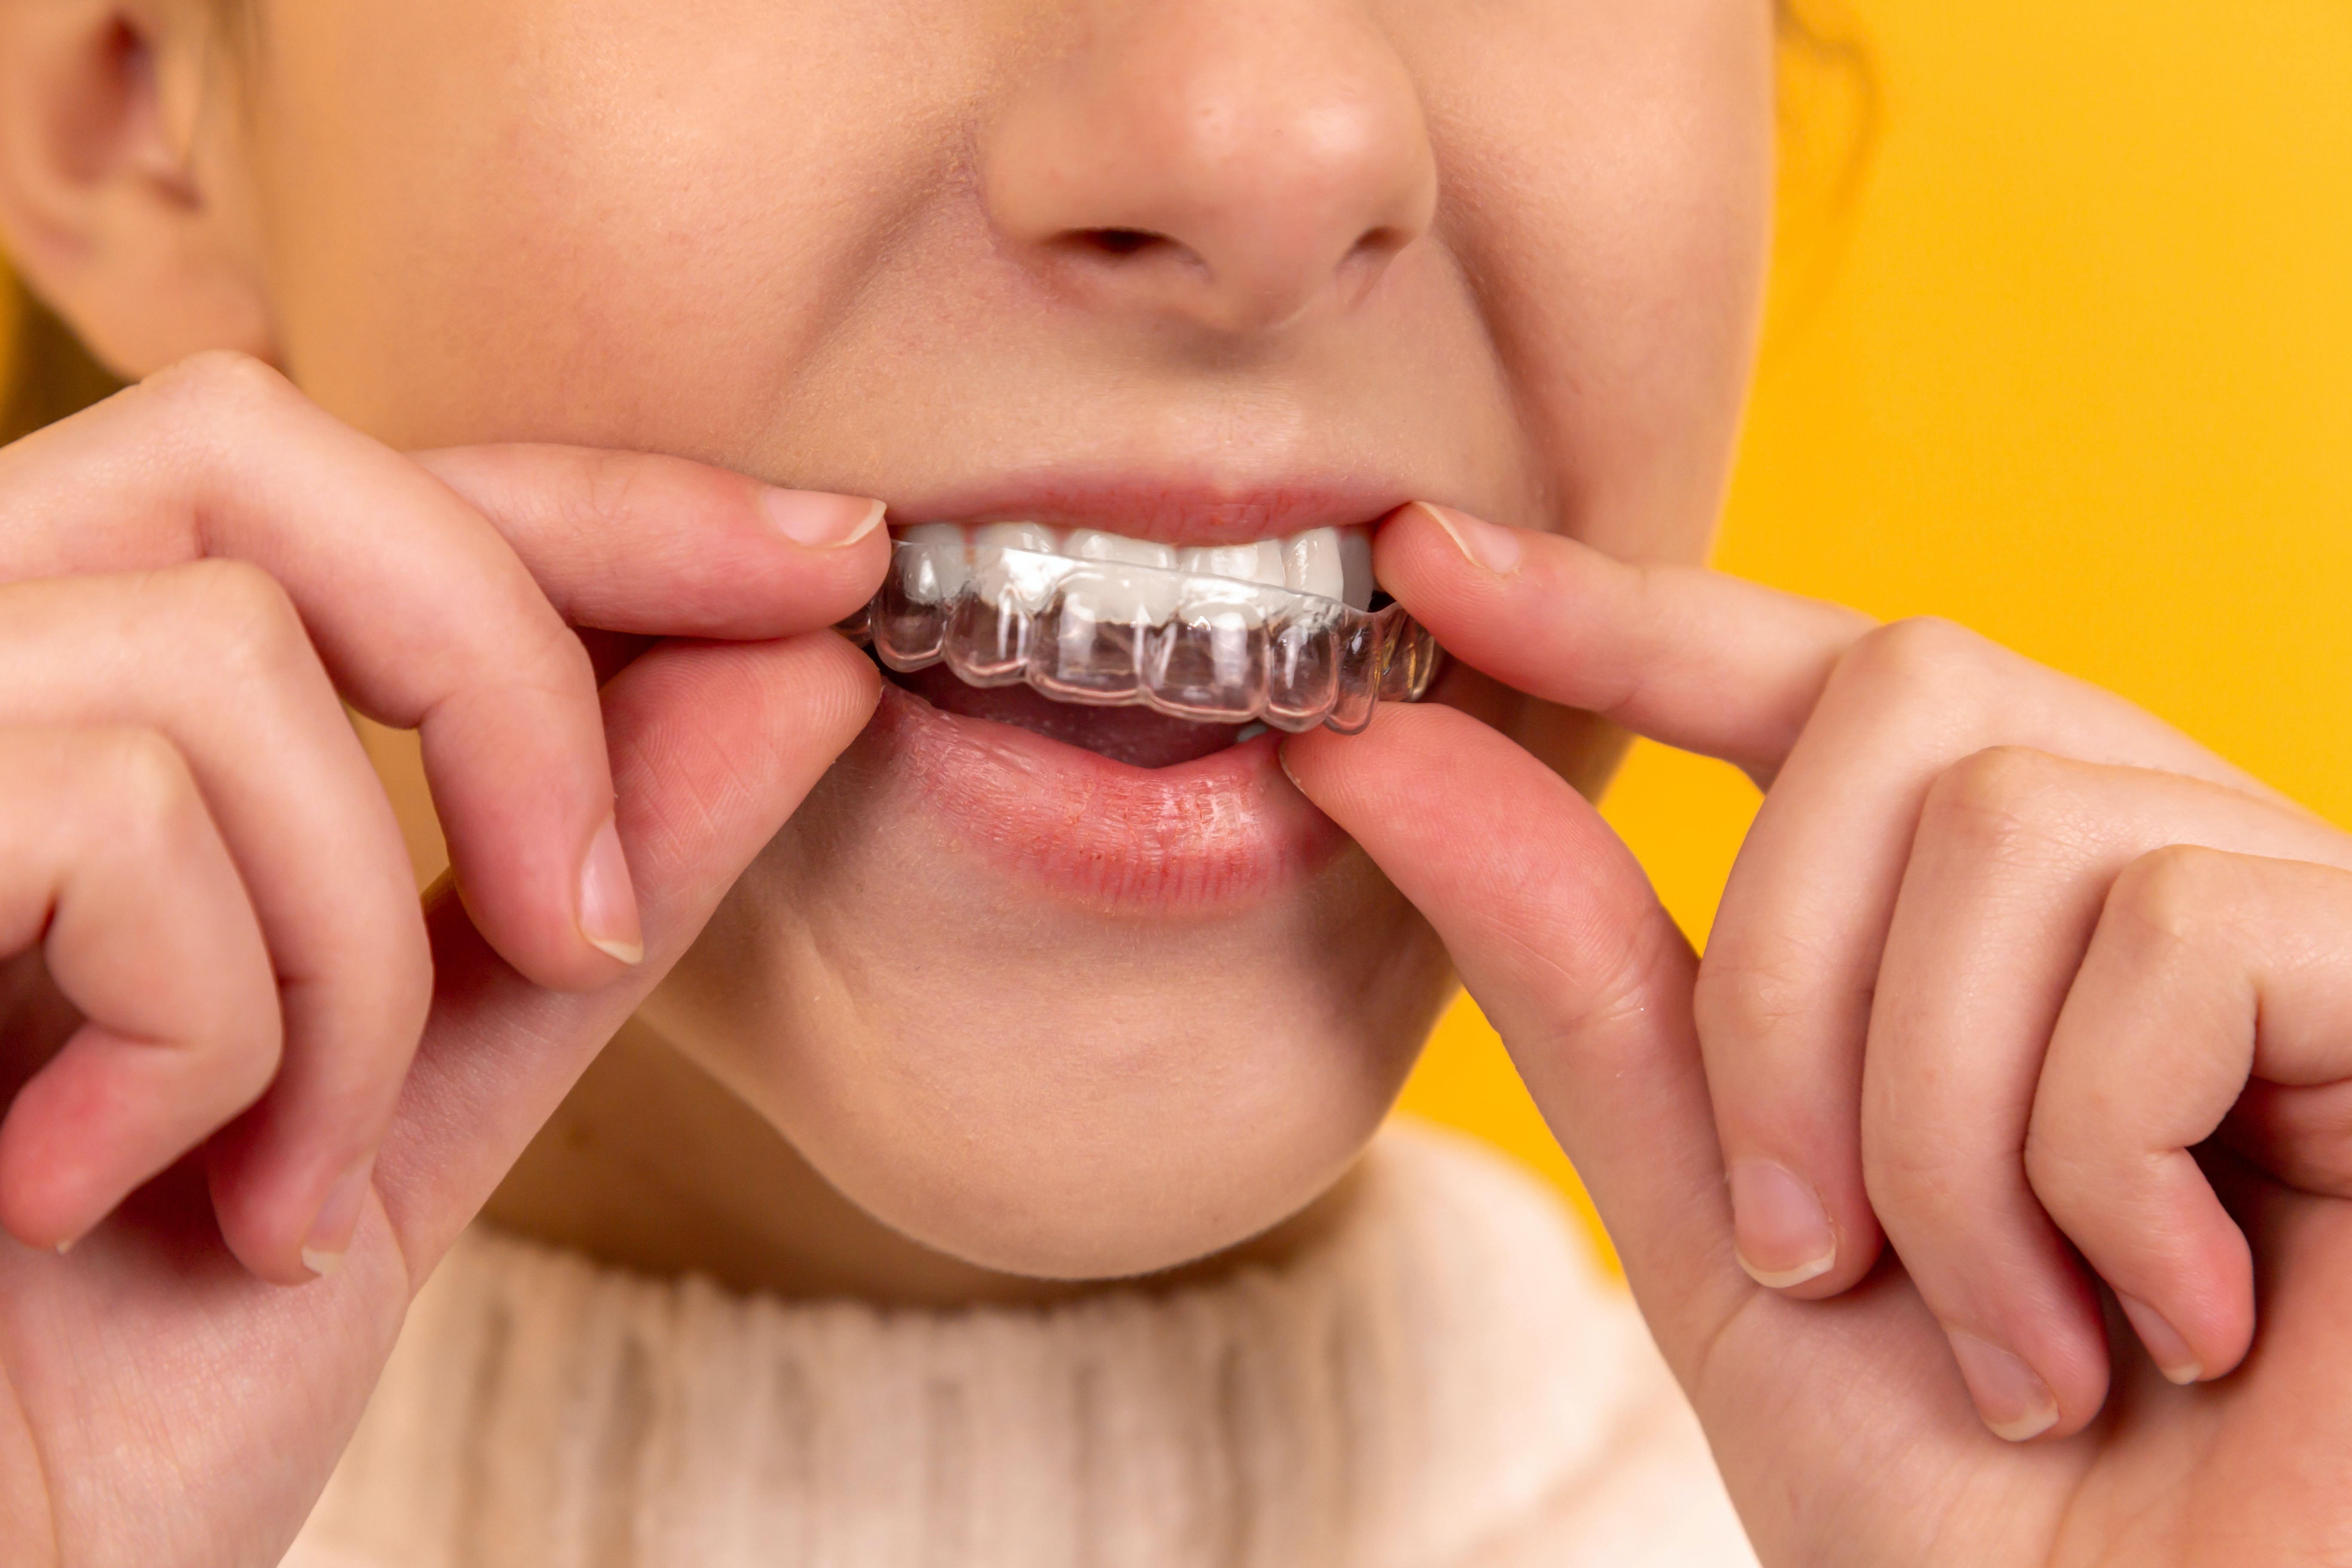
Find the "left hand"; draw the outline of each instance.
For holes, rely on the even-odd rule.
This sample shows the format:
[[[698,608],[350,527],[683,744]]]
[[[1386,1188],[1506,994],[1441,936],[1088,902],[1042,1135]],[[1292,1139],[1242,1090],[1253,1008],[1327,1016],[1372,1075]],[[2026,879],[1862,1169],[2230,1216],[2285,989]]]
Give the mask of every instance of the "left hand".
[[[2280,1561],[2337,1538],[2352,1444],[2352,841],[2133,706],[1937,621],[1889,625],[1694,569],[1627,567],[1571,542],[1416,507],[1390,521],[1376,546],[1379,578],[1460,660],[1512,687],[1743,766],[1769,790],[1699,963],[1591,806],[1502,736],[1444,707],[1386,708],[1361,741],[1302,735],[1285,748],[1291,773],[1433,921],[1591,1190],[1654,1331],[1696,1405],[1767,1562]],[[2102,1281],[2145,1350],[2111,1383],[2111,1323]]]

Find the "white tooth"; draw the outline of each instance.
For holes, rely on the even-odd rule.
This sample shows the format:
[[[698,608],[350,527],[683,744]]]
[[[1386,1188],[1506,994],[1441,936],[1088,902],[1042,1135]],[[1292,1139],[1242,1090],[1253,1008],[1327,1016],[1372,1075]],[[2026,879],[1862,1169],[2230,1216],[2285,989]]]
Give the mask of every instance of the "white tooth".
[[[1285,584],[1279,541],[1266,540],[1245,544],[1190,548],[1181,552],[1181,561],[1187,574],[1180,612],[1186,619],[1202,623],[1222,622],[1255,627],[1280,610]]]
[[[1293,591],[1332,600],[1342,599],[1346,584],[1341,555],[1340,530],[1328,527],[1300,532],[1282,542],[1285,585]]]
[[[1077,560],[1114,562],[1168,569],[1178,565],[1176,551],[1166,545],[1102,531],[1080,529],[1070,531],[1064,548],[1066,553]]]
[[[1358,611],[1369,610],[1375,590],[1370,534],[1367,529],[1351,527],[1339,531],[1339,553],[1343,570],[1342,601]]]
[[[1050,599],[1056,584],[1070,571],[1070,563],[1060,556],[1053,531],[1034,522],[1002,522],[983,525],[973,531],[972,543],[976,552],[973,580],[980,597],[992,603],[1011,599],[1020,609],[1033,614],[1040,611]]]
[[[1073,560],[1090,563],[1081,578],[1066,588],[1064,606],[1103,624],[1164,624],[1174,612],[1181,583],[1172,574],[1178,563],[1177,552],[1166,545],[1095,530],[1073,530],[1065,543],[1063,552]]]
[[[1278,586],[1284,585],[1283,563],[1279,541],[1266,540],[1246,544],[1187,548],[1180,552],[1179,564],[1185,572]]]
[[[971,542],[976,547],[1019,550],[1049,554],[1058,552],[1058,545],[1053,531],[1034,522],[1012,521],[983,524],[973,531]]]
[[[949,603],[963,591],[971,574],[962,528],[953,524],[933,523],[910,526],[897,535],[902,545],[910,547],[900,552],[902,580],[909,598],[919,604]]]
[[[1200,574],[1178,579],[1183,588],[1177,613],[1185,620],[1202,625],[1224,624],[1253,627],[1281,613],[1288,601],[1286,589],[1220,575]]]

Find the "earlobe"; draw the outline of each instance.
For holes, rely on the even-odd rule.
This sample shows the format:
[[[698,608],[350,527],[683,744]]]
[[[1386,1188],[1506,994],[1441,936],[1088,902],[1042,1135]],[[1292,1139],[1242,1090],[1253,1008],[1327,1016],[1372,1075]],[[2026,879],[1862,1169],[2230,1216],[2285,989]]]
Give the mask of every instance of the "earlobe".
[[[0,0],[0,241],[16,269],[113,371],[134,379],[204,349],[228,348],[272,358],[268,319],[233,136],[237,118],[222,100],[232,89],[202,5],[173,3],[128,6],[116,0]]]

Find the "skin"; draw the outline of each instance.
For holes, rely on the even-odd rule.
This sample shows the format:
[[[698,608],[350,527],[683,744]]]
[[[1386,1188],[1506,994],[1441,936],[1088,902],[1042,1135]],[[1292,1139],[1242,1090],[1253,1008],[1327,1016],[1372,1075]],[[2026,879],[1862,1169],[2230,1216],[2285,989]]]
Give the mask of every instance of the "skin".
[[[0,229],[28,276],[139,388],[0,456],[0,972],[10,1106],[1,1138],[0,1527],[49,1563],[273,1562],[325,1479],[418,1283],[478,1211],[619,1259],[763,1286],[929,1302],[1045,1297],[1108,1277],[1282,1254],[1326,1224],[1458,966],[1588,1181],[1767,1562],[2287,1561],[2335,1552],[2347,1431],[2341,944],[2352,844],[2141,712],[1943,625],[1869,622],[1701,572],[1751,358],[1769,194],[1770,16],[1745,0],[1452,9],[1402,1],[881,8],[344,0],[260,5],[249,37],[194,5],[0,0]],[[1136,474],[1247,537],[1282,494],[1345,477],[1381,529],[1379,576],[1456,658],[1439,701],[1283,743],[1276,810],[1324,812],[1353,842],[1250,895],[1190,905],[1025,881],[925,812],[888,746],[908,701],[826,626],[868,596],[885,563],[874,504],[939,516],[976,479]],[[1586,803],[1627,729],[1737,762],[1769,788],[1702,964]],[[336,700],[419,734],[457,878],[416,908],[394,819]],[[224,1402],[211,1366],[269,1369]]]
[[[1236,496],[1306,475],[1375,473],[1384,506],[1430,494],[1530,526],[1569,526],[1616,551],[1688,558],[1711,528],[1750,353],[1768,184],[1769,20],[1753,5],[1685,2],[1642,26],[1575,24],[1531,5],[1470,50],[1439,13],[1297,6],[1266,36],[1255,6],[1135,8],[1019,26],[1006,7],[835,17],[734,0],[648,36],[630,5],[479,5],[289,7],[267,15],[269,68],[236,169],[278,359],[327,410],[398,448],[516,438],[673,452],[814,489],[879,495],[919,516],[980,476],[1083,464],[1194,479]],[[1006,898],[1002,871],[908,825],[852,754],[718,916],[718,921],[649,1016],[689,1059],[753,1105],[853,1201],[942,1252],[1005,1272],[1087,1278],[1168,1266],[1264,1230],[1331,1184],[1378,1124],[1449,984],[1437,946],[1376,872],[1353,856],[1293,896],[1210,922],[1152,921],[1153,962],[1096,908],[1030,902],[1030,940],[961,930]],[[1615,226],[1590,244],[1585,216],[1663,186],[1738,223]],[[1062,237],[1081,226],[1176,231],[1198,256],[1087,257]],[[1076,976],[1103,976],[1085,1035],[1040,1037],[1033,1001]],[[1646,299],[1695,300],[1664,354],[1608,279],[1630,271]],[[1254,145],[1318,112],[1337,129],[1288,162],[1232,161],[1228,144]],[[1595,144],[1600,123],[1655,125],[1602,159],[1529,163],[1526,146]],[[385,155],[387,123],[457,127],[429,165]],[[551,28],[563,91],[511,75],[520,40]],[[1550,69],[1495,74],[1503,55],[1585,60],[1564,112]],[[1183,141],[1186,94],[1240,115],[1234,130]],[[1104,103],[1132,104],[1131,133],[1098,146]],[[1536,283],[1522,258],[1580,257]],[[1661,118],[1665,102],[1709,105],[1696,123]],[[1455,186],[1443,216],[1433,200],[1440,157]],[[1103,1078],[1102,1038],[1122,1041],[1119,1077]],[[1368,256],[1343,256],[1365,230],[1389,234]],[[747,40],[714,68],[710,37]],[[336,61],[388,61],[353,81]]]

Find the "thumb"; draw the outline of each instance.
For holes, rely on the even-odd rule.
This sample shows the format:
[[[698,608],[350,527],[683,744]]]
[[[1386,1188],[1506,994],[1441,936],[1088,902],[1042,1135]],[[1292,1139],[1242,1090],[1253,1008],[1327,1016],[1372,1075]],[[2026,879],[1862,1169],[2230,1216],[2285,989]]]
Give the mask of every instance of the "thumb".
[[[875,667],[837,635],[823,632],[763,644],[659,644],[606,686],[603,705],[616,790],[616,821],[638,895],[646,956],[612,986],[580,994],[535,987],[490,950],[445,887],[428,910],[436,988],[429,1021],[376,1166],[375,1184],[413,1280],[421,1280],[472,1217],[600,1049],[691,944],[728,890],[869,719],[880,689]]]
[[[1475,720],[1447,707],[1381,704],[1369,731],[1349,739],[1317,731],[1286,742],[1283,763],[1297,787],[1354,838],[1439,932],[1473,996],[1498,1029],[1544,1117],[1581,1175],[1616,1245],[1637,1298],[1668,1359],[1682,1374],[1753,1288],[1735,1260],[1728,1199],[1690,1007],[1697,961],[1628,850],[1582,797],[1542,763]]]

